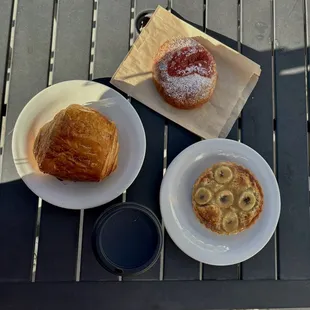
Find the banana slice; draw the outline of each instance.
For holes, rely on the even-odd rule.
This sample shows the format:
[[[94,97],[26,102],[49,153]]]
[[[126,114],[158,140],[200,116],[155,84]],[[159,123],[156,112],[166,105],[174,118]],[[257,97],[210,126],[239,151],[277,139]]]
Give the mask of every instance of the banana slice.
[[[239,223],[239,220],[237,214],[234,212],[231,211],[227,212],[225,216],[224,216],[222,221],[222,225],[224,229],[227,233],[231,233],[237,231]]]
[[[194,195],[194,200],[195,200],[197,204],[201,205],[205,205],[206,204],[211,200],[212,196],[212,194],[210,190],[206,188],[202,187],[201,187],[199,188],[198,188]]]
[[[216,203],[221,207],[226,208],[230,207],[233,203],[234,201],[234,197],[232,192],[228,190],[225,190],[218,192],[216,196]]]
[[[249,211],[250,210],[254,207],[256,202],[256,198],[252,191],[246,191],[242,193],[239,199],[239,200],[238,204],[241,209],[245,211]]]
[[[227,183],[231,181],[233,177],[233,173],[231,169],[228,167],[223,165],[217,168],[214,173],[214,177],[217,182],[221,184],[223,184]]]

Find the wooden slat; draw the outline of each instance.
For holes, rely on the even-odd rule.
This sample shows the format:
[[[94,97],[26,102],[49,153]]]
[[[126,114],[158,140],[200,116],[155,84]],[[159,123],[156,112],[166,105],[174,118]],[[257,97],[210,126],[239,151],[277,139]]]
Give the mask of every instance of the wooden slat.
[[[271,23],[272,11],[272,5],[270,0],[252,0],[242,2],[243,21],[242,34],[242,53],[254,61],[261,65],[262,73],[258,83],[242,112],[242,141],[254,149],[263,156],[270,166],[273,168],[273,113],[272,90],[272,34],[273,28]],[[242,264],[242,279],[274,279],[276,274],[275,265],[275,238],[273,237],[263,250],[252,258]]]
[[[236,50],[238,49],[238,0],[221,0],[219,1],[209,1],[206,9],[207,13],[206,25],[208,34],[232,48]],[[236,265],[224,267],[216,267],[208,265],[204,265],[204,269],[203,278],[206,280],[213,280],[238,279],[238,266]],[[237,121],[227,138],[237,140],[238,138],[238,125]]]
[[[275,19],[276,43],[275,58],[276,80],[276,118],[277,124],[276,131],[277,153],[277,172],[281,195],[282,207],[279,225],[279,278],[284,279],[306,279],[310,277],[310,266],[309,262],[310,252],[309,200],[308,185],[308,159],[306,115],[305,76],[304,69],[305,61],[304,18],[303,1],[284,0],[275,2]]]
[[[165,235],[165,245],[164,268],[164,279],[199,279],[199,263],[188,256],[179,249],[173,242],[167,232]],[[178,125],[170,121],[167,121],[168,127],[167,159],[168,166],[174,158],[184,149],[194,143],[199,141],[200,138]],[[184,18],[193,22],[203,28],[203,18],[204,20],[203,11],[203,1],[199,0],[191,1],[191,5],[185,5],[183,0],[174,0],[172,8]]]
[[[79,224],[79,218],[80,212],[76,211],[71,211],[57,208],[43,201],[41,219],[37,269],[36,278],[37,281],[70,281],[75,280],[75,274],[77,255]],[[91,42],[92,12],[92,1],[76,0],[73,1],[63,1],[59,2],[57,26],[56,49],[54,53],[54,68],[53,83],[71,79],[88,79],[89,63]]]
[[[46,87],[47,83],[52,16],[53,12],[53,2],[49,0],[43,0],[38,2],[28,1],[19,1],[16,25],[15,46],[13,56],[12,74],[6,124],[6,134],[3,155],[0,219],[0,245],[3,250],[0,256],[0,279],[29,280],[31,272],[34,238],[38,199],[19,178],[14,165],[11,152],[11,141],[14,125],[19,114],[27,102],[37,93]]]
[[[97,219],[104,210],[108,207],[118,203],[122,202],[121,196],[107,204],[101,207],[94,208],[89,210],[85,210],[84,216],[83,239],[82,249],[81,266],[81,274],[80,281],[116,281],[119,279],[114,275],[105,270],[97,261],[93,253],[91,242],[91,237],[94,225]]]
[[[133,281],[125,283],[115,282],[88,282],[74,284],[70,283],[20,283],[0,284],[1,299],[0,300],[0,309],[21,310],[19,309],[30,310],[37,309],[52,310],[56,309],[61,310],[73,309],[78,310],[90,309],[95,310],[113,310],[117,309],[138,310],[152,309],[161,310],[186,310],[193,309],[197,310],[216,309],[238,309],[269,308],[308,307],[310,303],[309,287],[310,281],[269,281],[264,280],[260,281],[142,281]]]
[[[75,280],[75,276],[77,255],[78,238],[79,216],[80,211],[76,211],[61,209],[47,203],[43,203],[42,209],[38,255],[37,262],[36,281],[71,281]]]
[[[13,0],[3,0],[0,4],[0,103],[1,101],[0,108],[0,113],[1,115],[2,106],[4,98],[4,89],[6,77],[6,65],[9,60],[7,57],[10,35],[11,18],[13,6],[12,8]]]
[[[207,13],[206,24],[206,33],[230,47],[238,51],[238,38],[239,40],[238,31],[238,0],[220,0],[218,1],[208,1],[206,9]],[[238,140],[238,121],[237,119],[229,134],[227,137],[229,139]]]
[[[126,201],[134,201],[148,207],[160,218],[159,196],[159,192],[163,174],[164,137],[165,118],[146,107],[139,102],[132,98],[131,102],[138,113],[142,121],[146,135],[146,153],[143,165],[139,174],[136,179],[126,192]],[[140,275],[127,278],[123,280],[158,280],[160,276],[160,258],[155,265],[148,271]],[[150,0],[146,1],[142,0],[137,0],[136,5],[136,12],[135,17],[142,10],[149,8],[156,8],[158,4],[167,7],[167,1]]]
[[[177,0],[173,0],[172,3],[172,8],[182,16],[191,22],[203,27],[204,19],[204,0],[195,0],[187,1]]]
[[[121,62],[128,52],[129,40],[130,18],[130,14],[131,0],[117,0],[113,1],[105,0],[100,0],[98,3],[97,37],[96,42],[96,53],[94,73],[94,77],[112,76]]]
[[[168,0],[136,0],[136,16],[142,11],[149,9],[156,9],[157,6],[160,5],[165,8],[168,6]]]
[[[165,246],[164,269],[164,279],[171,280],[169,279],[179,280],[183,279],[190,280],[199,279],[199,263],[188,256],[179,249],[174,243],[166,231],[165,238]],[[171,162],[179,153],[192,144],[201,140],[199,137],[191,133],[178,125],[168,121],[168,138],[167,159],[167,163],[168,167]]]
[[[164,136],[165,118],[151,110],[134,99],[131,99],[132,104],[138,113],[142,121],[145,130],[147,143],[146,146],[146,153],[143,165],[138,176],[131,186],[127,189],[126,198],[127,201],[134,201],[148,207],[160,218],[159,195],[160,187],[163,175]],[[160,271],[160,261],[158,260],[156,264],[148,271],[138,276],[133,277],[130,279],[159,279]]]
[[[59,1],[59,11],[57,25],[57,38],[56,43],[53,84],[66,80],[81,79],[88,79],[90,56],[91,37],[93,5],[92,1],[74,0],[69,1]]]
[[[94,76],[96,78],[111,76],[128,52],[129,42],[130,17],[131,1],[117,0],[113,2],[106,0],[98,2],[97,31],[97,35],[95,47]],[[100,266],[96,261],[91,249],[91,238],[92,228],[96,220],[102,211],[108,206],[122,201],[122,197],[118,197],[116,200],[107,205],[90,210],[85,210],[84,217],[83,246],[82,251],[81,274],[81,280],[118,280],[117,277],[109,273]],[[107,84],[106,80],[100,81]]]
[[[236,50],[237,50],[238,46],[238,0],[222,0],[212,1],[212,0],[207,2],[208,6],[206,7],[207,13],[207,17],[206,24],[207,32],[210,31],[210,35],[215,37],[223,43],[227,45]]]

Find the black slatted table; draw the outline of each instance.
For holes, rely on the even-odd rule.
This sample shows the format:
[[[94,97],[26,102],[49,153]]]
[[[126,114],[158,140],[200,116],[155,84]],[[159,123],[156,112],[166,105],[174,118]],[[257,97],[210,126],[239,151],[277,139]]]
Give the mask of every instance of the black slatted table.
[[[0,253],[0,309],[135,309],[193,310],[214,308],[310,307],[310,237],[308,169],[309,165],[308,135],[309,45],[309,22],[310,0],[65,0],[0,0],[0,77],[1,119]],[[35,196],[18,177],[11,155],[11,140],[15,121],[26,103],[37,93],[51,84],[70,79],[94,79],[106,83],[119,65],[136,37],[133,20],[143,10],[156,8],[158,4],[168,8],[197,27],[262,65],[262,74],[258,84],[230,133],[228,138],[241,141],[258,151],[267,161],[277,176],[281,192],[282,211],[277,231],[265,248],[253,258],[241,264],[227,267],[215,267],[201,264],[193,260],[180,251],[165,232],[164,249],[160,258],[153,268],[139,276],[124,279],[111,275],[99,266],[91,250],[90,237],[94,222],[107,205],[84,211],[70,211],[54,207]],[[132,99],[128,98],[141,117],[147,135],[147,152],[143,166],[137,178],[127,191],[108,205],[123,201],[134,201],[146,205],[160,217],[158,195],[161,181],[166,168],[183,149],[201,139]]]

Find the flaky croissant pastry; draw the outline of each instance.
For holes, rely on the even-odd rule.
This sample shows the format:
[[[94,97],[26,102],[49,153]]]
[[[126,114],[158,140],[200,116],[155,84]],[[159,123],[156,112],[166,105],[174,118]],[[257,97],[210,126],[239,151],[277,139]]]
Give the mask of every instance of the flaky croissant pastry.
[[[35,140],[33,151],[40,170],[45,173],[52,175],[62,180],[81,181],[100,181],[111,174],[117,168],[119,146],[117,129],[114,123],[98,112],[90,108],[75,104],[73,104],[56,114],[53,120],[45,124],[40,130]]]

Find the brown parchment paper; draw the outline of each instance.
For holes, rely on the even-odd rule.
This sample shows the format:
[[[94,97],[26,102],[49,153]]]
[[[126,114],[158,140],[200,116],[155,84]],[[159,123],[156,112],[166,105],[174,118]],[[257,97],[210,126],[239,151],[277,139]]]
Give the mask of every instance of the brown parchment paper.
[[[138,38],[112,78],[111,83],[123,91],[155,111],[175,122],[203,138],[226,137],[246,102],[257,82],[261,71],[259,65],[218,41],[179,19],[163,8],[158,6],[151,19]],[[159,48],[166,40],[180,36],[187,37],[193,37],[206,47],[213,55],[217,64],[218,80],[211,100],[200,108],[192,110],[182,110],[172,107],[164,101],[157,91],[152,80],[152,69],[153,59]]]

